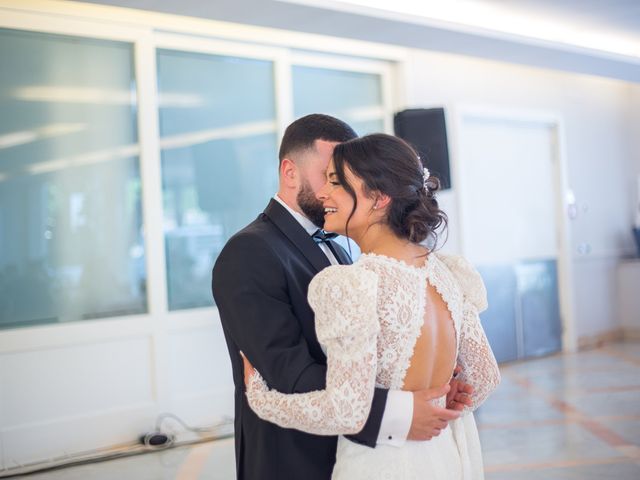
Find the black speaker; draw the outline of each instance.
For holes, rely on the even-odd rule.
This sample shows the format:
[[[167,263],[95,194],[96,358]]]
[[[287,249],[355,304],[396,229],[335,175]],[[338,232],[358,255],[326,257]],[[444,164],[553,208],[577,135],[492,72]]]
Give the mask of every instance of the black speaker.
[[[432,108],[430,109],[409,109],[396,113],[394,117],[394,130],[396,135],[409,143],[417,150],[424,165],[429,169],[431,174],[436,175],[439,179],[443,189],[451,188],[450,168],[444,108]]]

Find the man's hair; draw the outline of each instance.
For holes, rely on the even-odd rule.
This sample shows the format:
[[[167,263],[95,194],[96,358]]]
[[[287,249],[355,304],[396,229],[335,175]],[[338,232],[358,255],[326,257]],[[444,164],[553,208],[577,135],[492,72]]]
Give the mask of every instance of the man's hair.
[[[279,163],[281,164],[284,158],[289,157],[293,154],[312,148],[316,140],[322,140],[332,142],[344,142],[357,137],[355,131],[346,123],[336,118],[322,114],[310,114],[296,120],[287,127],[282,140],[279,152]]]

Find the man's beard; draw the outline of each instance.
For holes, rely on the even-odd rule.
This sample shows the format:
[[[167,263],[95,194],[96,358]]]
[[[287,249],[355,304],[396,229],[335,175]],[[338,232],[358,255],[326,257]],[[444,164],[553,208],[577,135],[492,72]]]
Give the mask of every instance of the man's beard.
[[[301,188],[297,195],[297,201],[300,208],[305,215],[314,224],[320,228],[323,228],[324,224],[324,208],[321,202],[316,197],[308,181],[304,180]]]

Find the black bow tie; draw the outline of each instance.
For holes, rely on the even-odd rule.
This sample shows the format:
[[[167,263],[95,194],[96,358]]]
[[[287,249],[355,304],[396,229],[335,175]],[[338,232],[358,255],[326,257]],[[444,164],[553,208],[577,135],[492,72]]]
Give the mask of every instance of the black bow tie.
[[[330,240],[338,236],[336,233],[332,233],[323,231],[322,229],[318,229],[312,236],[312,239],[317,243],[326,243]]]

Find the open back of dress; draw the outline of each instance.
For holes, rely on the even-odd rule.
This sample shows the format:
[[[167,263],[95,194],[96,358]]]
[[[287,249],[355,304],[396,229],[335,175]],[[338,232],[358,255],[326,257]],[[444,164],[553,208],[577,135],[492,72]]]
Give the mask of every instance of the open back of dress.
[[[449,382],[456,364],[459,343],[458,334],[461,321],[461,308],[455,308],[461,301],[460,290],[447,267],[432,253],[422,267],[416,267],[386,256],[371,254],[363,254],[357,264],[367,270],[373,271],[378,277],[377,305],[379,320],[377,385],[384,388],[415,391],[425,388],[441,386]]]
[[[415,343],[409,367],[404,378],[403,390],[413,391],[445,385],[450,381],[456,362],[457,343],[456,332],[451,314],[446,303],[427,277],[425,288],[425,305],[422,325],[420,334]]]

